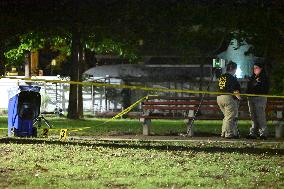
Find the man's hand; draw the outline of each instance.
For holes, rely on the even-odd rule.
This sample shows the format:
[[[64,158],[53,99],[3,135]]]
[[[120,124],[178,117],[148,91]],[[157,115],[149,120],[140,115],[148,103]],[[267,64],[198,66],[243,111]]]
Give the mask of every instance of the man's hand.
[[[233,92],[238,100],[241,100],[241,97],[239,91],[238,90]]]
[[[260,82],[260,78],[258,76],[256,79],[257,82]]]

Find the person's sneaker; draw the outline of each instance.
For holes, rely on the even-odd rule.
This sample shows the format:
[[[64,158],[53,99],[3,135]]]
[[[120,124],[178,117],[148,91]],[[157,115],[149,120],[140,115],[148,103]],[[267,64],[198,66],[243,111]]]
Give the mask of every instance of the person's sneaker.
[[[263,140],[267,140],[267,137],[265,136],[260,136],[260,139]]]
[[[257,139],[257,137],[253,135],[249,135],[245,138],[248,139]]]

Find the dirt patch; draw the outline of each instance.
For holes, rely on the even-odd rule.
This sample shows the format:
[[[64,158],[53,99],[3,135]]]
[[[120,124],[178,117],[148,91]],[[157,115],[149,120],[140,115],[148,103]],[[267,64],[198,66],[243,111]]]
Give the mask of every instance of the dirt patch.
[[[110,135],[90,136],[82,136],[78,137],[74,136],[70,137],[70,139],[74,139],[99,140],[125,140],[125,141],[129,140],[150,141],[189,141],[193,142],[194,141],[198,141],[203,142],[201,141],[209,142],[207,141],[218,142],[230,142],[234,143],[236,142],[240,142],[255,143],[253,142],[260,143],[283,143],[284,139],[279,140],[273,139],[275,138],[270,138],[267,140],[258,140],[260,139],[251,140],[243,138],[237,139],[225,139],[218,136],[205,136],[207,135],[201,136],[196,136],[192,137],[181,135],[152,135],[148,136],[142,135],[137,135],[126,134],[122,135]]]
[[[0,168],[0,174],[10,173],[15,171],[15,169],[13,168]]]

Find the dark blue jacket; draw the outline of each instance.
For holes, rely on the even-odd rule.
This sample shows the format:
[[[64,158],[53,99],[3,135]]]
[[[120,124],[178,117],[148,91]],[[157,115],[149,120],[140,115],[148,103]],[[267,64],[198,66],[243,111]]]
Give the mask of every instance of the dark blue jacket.
[[[247,93],[250,94],[268,94],[269,90],[269,79],[263,71],[259,76],[256,76],[254,73],[250,78],[247,87]]]

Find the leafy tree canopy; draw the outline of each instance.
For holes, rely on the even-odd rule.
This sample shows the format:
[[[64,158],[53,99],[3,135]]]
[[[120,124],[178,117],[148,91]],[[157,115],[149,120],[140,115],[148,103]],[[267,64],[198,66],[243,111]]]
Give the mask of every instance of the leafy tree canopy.
[[[21,65],[24,59],[25,53],[29,51],[33,51],[45,48],[51,49],[49,50],[57,52],[65,57],[69,57],[71,54],[71,35],[67,35],[64,37],[57,35],[48,35],[41,32],[29,32],[31,33],[24,34],[19,36],[19,40],[16,47],[12,48],[8,50],[4,53],[8,65]],[[89,36],[85,41],[85,48],[98,54],[105,55],[116,55],[122,58],[128,59],[130,63],[131,62],[136,61],[138,57],[134,50],[130,48],[127,44],[121,42],[117,42],[111,39],[104,39],[100,41],[96,42],[95,36]]]

